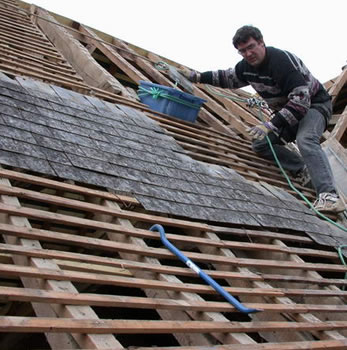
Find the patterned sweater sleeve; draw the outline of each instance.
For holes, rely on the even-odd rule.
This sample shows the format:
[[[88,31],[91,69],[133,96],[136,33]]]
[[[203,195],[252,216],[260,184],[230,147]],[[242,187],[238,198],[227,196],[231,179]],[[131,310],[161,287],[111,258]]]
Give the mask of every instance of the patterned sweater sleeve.
[[[235,68],[230,68],[226,70],[209,71],[201,73],[199,77],[199,82],[215,86],[224,88],[235,89],[243,87],[249,85],[248,82],[241,80],[236,72],[237,65]]]
[[[311,98],[316,94],[320,86],[319,80],[315,79],[300,59],[299,59],[294,55],[285,51],[281,51],[280,53],[271,64],[273,76],[279,87],[283,95],[287,97],[287,102],[275,115],[272,119],[272,123],[278,128],[282,127],[286,125],[294,126],[305,116],[311,105]]]

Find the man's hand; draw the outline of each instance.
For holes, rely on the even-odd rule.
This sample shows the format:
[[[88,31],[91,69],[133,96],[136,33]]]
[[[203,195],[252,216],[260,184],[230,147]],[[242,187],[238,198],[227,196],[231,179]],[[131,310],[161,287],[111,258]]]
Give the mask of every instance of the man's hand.
[[[247,130],[247,131],[252,138],[255,139],[261,140],[262,139],[271,131],[277,131],[277,128],[270,122],[266,122],[261,124],[260,124],[248,129]]]

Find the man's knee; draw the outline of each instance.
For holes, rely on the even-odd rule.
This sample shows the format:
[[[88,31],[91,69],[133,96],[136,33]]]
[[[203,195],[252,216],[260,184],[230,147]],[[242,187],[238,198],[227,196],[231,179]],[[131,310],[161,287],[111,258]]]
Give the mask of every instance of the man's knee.
[[[302,155],[303,154],[307,153],[308,154],[313,151],[311,150],[315,148],[320,145],[320,139],[315,135],[311,133],[306,133],[297,137],[297,145]]]

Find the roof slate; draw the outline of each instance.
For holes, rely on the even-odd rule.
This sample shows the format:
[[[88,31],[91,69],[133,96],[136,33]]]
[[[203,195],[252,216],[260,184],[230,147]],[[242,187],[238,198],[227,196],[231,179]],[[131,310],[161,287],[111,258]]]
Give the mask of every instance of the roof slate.
[[[42,83],[38,84],[29,80],[11,82],[0,79],[0,163],[62,178],[104,187],[135,196],[146,210],[215,222],[303,230],[308,230],[312,233],[333,232],[326,229],[327,225],[311,214],[309,210],[293,197],[266,195],[261,189],[245,180],[231,169],[199,162],[186,155],[184,149],[155,122],[140,111],[127,106],[108,103],[101,100]]]

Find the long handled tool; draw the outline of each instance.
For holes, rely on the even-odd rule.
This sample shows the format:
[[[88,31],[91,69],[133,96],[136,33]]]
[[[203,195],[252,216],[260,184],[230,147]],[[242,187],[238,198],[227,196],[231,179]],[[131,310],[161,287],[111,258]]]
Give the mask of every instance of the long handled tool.
[[[201,277],[205,282],[211,286],[231,304],[239,311],[243,313],[253,313],[263,311],[258,309],[248,308],[243,305],[236,299],[232,296],[222,287],[213,279],[203,271],[193,262],[188,258],[167,239],[164,228],[158,224],[154,224],[150,229],[150,231],[159,231],[161,240],[166,247],[191,269]]]

